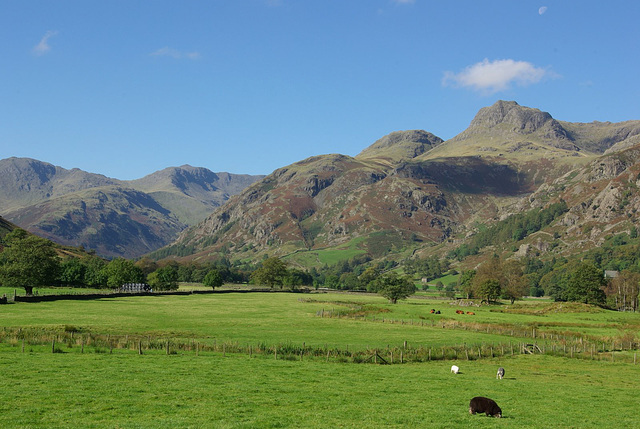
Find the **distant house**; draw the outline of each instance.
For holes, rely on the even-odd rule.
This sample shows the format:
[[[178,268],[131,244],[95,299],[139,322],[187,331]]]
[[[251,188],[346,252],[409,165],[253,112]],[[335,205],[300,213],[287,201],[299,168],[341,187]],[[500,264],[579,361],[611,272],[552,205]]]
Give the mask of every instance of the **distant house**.
[[[610,279],[617,278],[619,275],[619,271],[615,270],[606,270],[605,269],[604,274],[605,279]]]

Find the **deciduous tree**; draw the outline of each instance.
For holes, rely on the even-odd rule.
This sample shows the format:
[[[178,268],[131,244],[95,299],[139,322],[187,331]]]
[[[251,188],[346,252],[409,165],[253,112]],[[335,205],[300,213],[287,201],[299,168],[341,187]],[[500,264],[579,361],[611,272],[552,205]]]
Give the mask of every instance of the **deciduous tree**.
[[[502,289],[502,293],[503,297],[509,299],[512,305],[517,299],[521,299],[526,294],[529,287],[528,281],[524,276],[521,262],[514,260],[510,260],[503,263],[502,271],[504,283]]]
[[[415,293],[415,286],[409,277],[406,276],[402,277],[393,272],[383,276],[376,280],[378,293],[382,296],[388,299],[391,304],[396,304],[399,299],[405,299],[414,293]]]
[[[252,273],[251,278],[254,283],[263,284],[267,285],[272,288],[277,285],[282,286],[284,277],[287,275],[287,268],[285,263],[278,258],[272,257],[264,260],[259,268]]]
[[[590,304],[601,305],[605,303],[606,297],[603,288],[605,284],[603,271],[599,269],[591,263],[583,263],[572,273],[568,281],[566,294],[567,300],[580,302]]]
[[[217,269],[211,269],[205,276],[203,280],[203,284],[214,289],[223,285],[224,281],[223,277]]]
[[[55,250],[51,241],[32,235],[21,229],[16,229],[4,237],[4,249],[0,256],[0,284],[10,287],[19,287],[24,288],[27,295],[32,295],[34,287],[52,284],[57,276],[59,268],[59,261]]]
[[[135,266],[132,261],[121,258],[117,258],[112,260],[103,268],[102,272],[106,278],[107,286],[113,288],[118,288],[127,283],[142,283],[144,279],[144,276],[141,269]]]

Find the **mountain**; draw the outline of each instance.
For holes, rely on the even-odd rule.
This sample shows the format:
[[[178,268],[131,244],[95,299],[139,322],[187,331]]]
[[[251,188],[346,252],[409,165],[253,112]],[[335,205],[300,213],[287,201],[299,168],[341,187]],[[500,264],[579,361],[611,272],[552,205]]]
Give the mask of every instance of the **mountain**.
[[[512,101],[498,101],[494,105],[481,109],[466,130],[448,141],[422,130],[394,132],[378,140],[355,157],[336,154],[312,157],[279,169],[236,195],[199,224],[184,231],[173,244],[153,253],[155,258],[210,259],[223,254],[232,254],[237,259],[258,261],[266,255],[285,257],[291,262],[306,266],[315,266],[359,255],[382,260],[389,259],[398,260],[415,254],[445,251],[459,245],[487,225],[517,213],[539,209],[552,200],[550,189],[562,186],[552,197],[561,199],[571,183],[566,179],[586,176],[602,161],[616,172],[616,156],[632,157],[633,150],[625,149],[639,137],[640,122],[575,124],[556,120],[549,113],[520,105]],[[605,155],[618,147],[625,151]]]
[[[128,182],[129,186],[149,195],[167,209],[186,225],[192,225],[202,220],[207,216],[217,207],[225,203],[231,195],[235,195],[254,182],[265,176],[240,175],[223,172],[215,173],[205,168],[184,165],[180,167],[170,167],[136,180]]]
[[[77,246],[95,250],[100,256],[136,258],[172,242],[183,229],[202,220],[216,207],[222,204],[232,195],[263,176],[237,175],[226,173],[214,173],[206,169],[187,166],[168,168],[137,180],[123,181],[75,169],[69,170],[36,160],[16,157],[0,160],[0,213],[6,219],[25,229],[61,244]]]

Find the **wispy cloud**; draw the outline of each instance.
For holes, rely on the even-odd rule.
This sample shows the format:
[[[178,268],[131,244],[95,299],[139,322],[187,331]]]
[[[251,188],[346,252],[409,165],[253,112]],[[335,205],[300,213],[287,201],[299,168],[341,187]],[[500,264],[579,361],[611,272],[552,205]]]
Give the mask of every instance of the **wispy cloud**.
[[[547,10],[548,8],[547,6],[544,6],[540,7],[538,11],[539,15],[543,15]]]
[[[32,51],[34,55],[40,56],[45,54],[49,52],[51,48],[49,44],[49,39],[54,36],[58,34],[58,31],[50,31],[45,32],[47,33],[42,37],[40,41],[37,45],[33,47]]]
[[[411,4],[415,3],[415,0],[391,0],[395,3],[400,4]]]
[[[163,47],[149,54],[151,56],[155,56],[170,57],[176,59],[184,59],[195,60],[200,58],[201,56],[199,52],[184,52],[171,48],[167,47]]]
[[[509,59],[491,61],[484,59],[483,61],[467,67],[462,71],[458,73],[454,73],[449,71],[445,72],[442,82],[443,86],[448,86],[468,88],[487,94],[491,94],[509,89],[514,83],[520,86],[526,86],[540,82],[544,77],[557,77],[556,74],[546,69],[537,67],[528,62]]]

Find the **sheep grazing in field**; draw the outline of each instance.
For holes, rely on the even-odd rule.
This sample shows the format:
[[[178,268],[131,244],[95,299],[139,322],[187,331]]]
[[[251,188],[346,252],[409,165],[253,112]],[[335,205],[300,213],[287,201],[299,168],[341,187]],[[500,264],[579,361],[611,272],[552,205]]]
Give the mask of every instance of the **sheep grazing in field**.
[[[473,415],[477,413],[484,413],[489,416],[500,418],[502,417],[502,411],[501,409],[494,400],[484,397],[475,397],[471,399],[469,406],[469,413]]]
[[[459,367],[455,365],[452,365],[451,370],[452,373],[457,374],[459,373]]]
[[[499,367],[497,371],[497,378],[499,379],[503,379],[504,375],[505,375],[505,371],[503,367]]]

